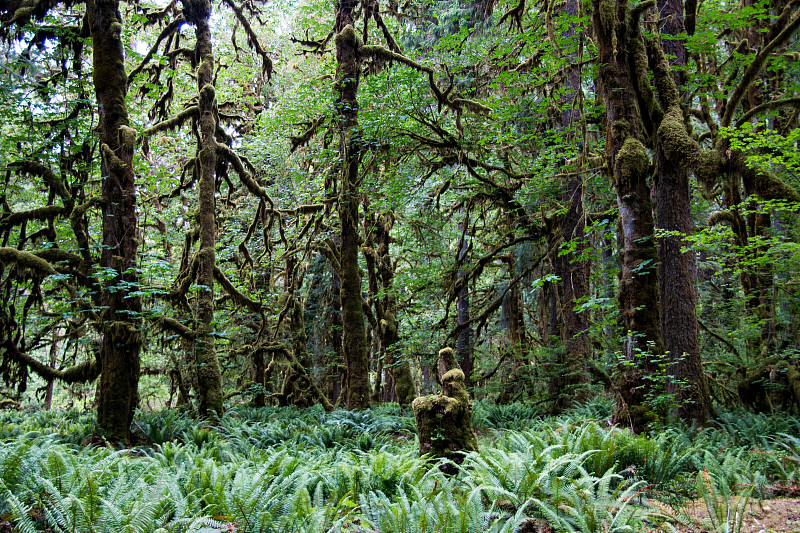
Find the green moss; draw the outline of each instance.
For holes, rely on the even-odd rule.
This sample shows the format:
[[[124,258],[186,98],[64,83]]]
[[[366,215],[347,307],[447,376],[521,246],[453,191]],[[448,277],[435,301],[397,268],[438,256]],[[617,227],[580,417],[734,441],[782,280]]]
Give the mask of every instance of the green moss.
[[[15,264],[20,272],[24,272],[27,275],[32,275],[44,277],[46,275],[57,274],[52,265],[45,260],[30,253],[13,248],[7,247],[0,247],[0,265]]]
[[[449,459],[458,464],[462,461],[466,452],[478,450],[477,438],[472,427],[472,404],[465,386],[465,376],[455,361],[454,351],[450,348],[445,348],[439,352],[439,369],[442,376],[442,394],[417,397],[412,403],[416,421],[420,455],[429,454],[433,457],[441,457]],[[451,464],[442,468],[448,474],[456,473]]]
[[[618,174],[620,182],[617,188],[625,190],[630,188],[630,184],[637,182],[648,173],[650,161],[645,146],[639,141],[631,136],[627,136],[616,157],[616,164],[620,170]]]

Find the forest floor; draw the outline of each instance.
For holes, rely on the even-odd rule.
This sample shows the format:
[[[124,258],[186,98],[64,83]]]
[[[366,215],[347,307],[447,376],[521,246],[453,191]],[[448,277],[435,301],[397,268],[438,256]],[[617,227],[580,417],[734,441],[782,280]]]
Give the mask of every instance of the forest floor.
[[[746,509],[744,518],[739,529],[734,526],[734,518],[729,519],[731,523],[730,532],[739,531],[743,533],[800,533],[800,499],[790,498],[786,499],[755,500],[750,502]],[[710,533],[715,531],[711,521],[706,503],[701,500],[691,502],[683,506],[675,515],[678,520],[670,521],[677,531],[684,533]],[[716,531],[726,531],[723,523],[721,528]],[[735,514],[734,510],[730,511]]]

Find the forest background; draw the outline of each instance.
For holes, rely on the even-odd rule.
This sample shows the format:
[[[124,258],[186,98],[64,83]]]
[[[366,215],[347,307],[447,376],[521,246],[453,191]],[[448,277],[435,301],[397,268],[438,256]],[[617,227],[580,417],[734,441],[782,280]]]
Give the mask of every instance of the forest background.
[[[755,410],[796,409],[800,399],[797,359],[796,228],[798,151],[797,37],[800,14],[795,3],[564,2],[494,4],[254,3],[187,1],[162,4],[14,1],[3,7],[2,150],[2,369],[4,397],[29,401],[82,397],[97,407],[99,425],[113,438],[127,439],[135,407],[182,405],[222,414],[225,400],[362,409],[383,400],[408,404],[417,392],[432,390],[438,348],[452,344],[472,395],[505,402],[529,397],[556,412],[604,392],[616,395],[616,420],[636,431],[674,416],[703,424],[714,417],[715,407],[741,403]]]
[[[0,512],[22,530],[87,530],[127,515],[129,530],[262,530],[282,516],[285,530],[355,528],[363,521],[388,532],[413,524],[430,531],[492,523],[497,530],[621,531],[675,516],[642,498],[666,493],[703,498],[714,529],[741,528],[749,495],[790,495],[797,491],[800,390],[798,280],[800,2],[623,0],[512,2],[236,1],[9,0],[0,7],[0,132],[0,239],[0,362],[2,406],[26,408],[47,434],[51,407],[81,407],[91,415],[64,415],[82,443],[157,444],[149,467],[112,452],[71,451],[62,437],[23,436],[26,425],[8,417]],[[401,409],[449,380],[436,363],[439,349],[451,345],[476,409],[476,427],[524,431],[536,415],[565,415],[572,422],[542,422],[541,434],[509,434],[486,453],[461,455],[459,484],[404,449],[397,464],[367,453],[414,433]],[[277,444],[333,448],[338,438],[361,451],[310,475]],[[162,474],[179,456],[196,467]],[[175,407],[207,421],[208,427],[193,425]],[[273,510],[260,508],[268,492],[276,497]],[[689,492],[677,490],[692,475]]]

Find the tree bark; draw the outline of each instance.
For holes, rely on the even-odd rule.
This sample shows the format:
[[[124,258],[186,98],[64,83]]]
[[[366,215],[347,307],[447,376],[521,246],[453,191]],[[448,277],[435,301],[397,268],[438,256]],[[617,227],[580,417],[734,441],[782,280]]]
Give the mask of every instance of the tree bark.
[[[568,247],[575,252],[565,253],[557,252],[553,262],[554,272],[562,282],[556,289],[559,293],[561,326],[561,337],[564,347],[560,363],[562,371],[557,379],[558,387],[557,408],[562,409],[571,407],[588,399],[590,378],[587,371],[590,355],[590,346],[588,334],[588,314],[575,311],[576,302],[589,296],[589,265],[584,258],[588,248],[588,243],[585,237],[585,218],[583,202],[583,180],[581,174],[570,174],[562,194],[561,203],[569,206],[559,232],[559,244],[575,243]],[[568,65],[567,92],[562,101],[561,127],[565,137],[574,139],[574,132],[580,119],[580,111],[576,111],[575,102],[582,90],[580,68],[575,65]],[[565,14],[573,18],[579,15],[578,0],[568,0],[564,8]],[[565,38],[577,38],[576,23],[573,22],[564,33]],[[567,56],[568,61],[578,63],[577,53]]]
[[[98,424],[112,440],[128,441],[130,429],[138,399],[138,386],[142,340],[140,330],[142,305],[140,297],[130,294],[138,289],[139,278],[136,270],[138,225],[136,211],[136,193],[133,161],[136,133],[130,128],[126,106],[127,82],[121,36],[122,27],[118,0],[88,0],[87,5],[87,18],[92,36],[93,56],[93,82],[98,103],[100,116],[101,147],[103,248],[101,254],[101,267],[115,274],[103,285],[102,294],[100,365],[101,375],[98,391]]]
[[[690,174],[683,162],[669,157],[656,135],[655,160],[657,169],[655,190],[658,226],[667,234],[659,239],[659,294],[661,309],[661,326],[665,346],[671,366],[672,382],[667,390],[676,397],[678,414],[686,421],[695,421],[701,424],[712,418],[714,413],[700,358],[699,332],[697,319],[696,266],[695,255],[685,237],[692,234]],[[682,0],[658,0],[658,9],[664,21],[661,28],[661,34],[669,37],[661,42],[665,54],[670,58],[670,67],[686,67],[686,52],[683,40],[676,38],[685,32]],[[683,88],[684,70],[671,72],[677,90],[673,94],[674,102],[660,94],[663,107],[680,106],[679,91]]]
[[[376,317],[378,324],[377,329],[381,346],[391,378],[390,383],[394,394],[390,395],[401,405],[409,405],[417,395],[409,363],[399,351],[399,328],[397,316],[397,300],[394,291],[394,267],[391,260],[390,251],[391,238],[390,232],[394,224],[394,213],[388,212],[376,218],[373,225],[375,258],[375,266],[377,270],[377,275],[380,279],[383,297],[378,301],[378,292],[375,293],[376,301]]]
[[[370,408],[369,361],[366,338],[366,331],[361,292],[361,275],[358,263],[359,243],[358,226],[360,197],[358,191],[358,176],[361,146],[360,131],[358,127],[358,108],[357,93],[360,75],[359,47],[361,43],[353,27],[356,1],[342,0],[336,3],[335,43],[336,47],[337,70],[335,87],[337,92],[336,114],[339,131],[339,154],[341,165],[338,209],[341,227],[340,260],[341,295],[343,334],[342,345],[347,371],[347,408],[358,410]]]
[[[195,54],[200,61],[196,75],[199,94],[199,127],[201,136],[198,157],[200,169],[198,207],[196,221],[199,231],[199,248],[194,259],[197,263],[196,283],[199,289],[197,298],[198,320],[195,348],[195,362],[197,366],[197,394],[199,401],[198,410],[201,416],[210,416],[213,411],[219,417],[223,412],[223,397],[221,385],[221,371],[216,352],[214,332],[215,328],[214,313],[214,278],[216,235],[216,207],[215,202],[216,180],[215,176],[217,143],[215,136],[217,124],[217,102],[213,83],[214,59],[209,22],[211,7],[209,0],[184,0],[184,16],[195,28],[196,43]]]
[[[472,376],[474,368],[473,349],[473,328],[468,324],[470,316],[470,298],[468,281],[463,281],[467,276],[465,269],[468,257],[470,246],[468,233],[469,229],[469,212],[466,210],[463,221],[459,222],[458,228],[460,235],[456,260],[458,266],[457,275],[459,282],[463,283],[457,297],[457,323],[459,327],[456,343],[456,357],[459,365],[464,374],[464,381],[467,391],[471,390],[472,384]]]
[[[599,76],[599,89],[606,106],[606,152],[619,207],[619,241],[621,266],[619,288],[619,301],[622,325],[626,338],[623,344],[623,362],[619,365],[617,382],[618,398],[616,418],[638,432],[644,430],[653,419],[653,413],[646,403],[651,397],[651,385],[643,376],[654,371],[651,356],[665,353],[659,323],[657,257],[654,238],[654,224],[648,183],[650,159],[644,142],[647,136],[637,95],[647,80],[647,61],[638,20],[626,0],[593,0],[593,21],[598,48]]]

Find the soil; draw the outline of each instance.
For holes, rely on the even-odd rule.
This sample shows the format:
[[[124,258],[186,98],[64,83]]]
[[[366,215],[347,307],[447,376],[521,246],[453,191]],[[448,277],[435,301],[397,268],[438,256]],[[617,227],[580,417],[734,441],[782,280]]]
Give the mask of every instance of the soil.
[[[740,533],[782,533],[787,532],[800,533],[800,499],[774,499],[772,500],[754,501],[747,506]],[[672,513],[672,517],[668,522],[678,531],[682,533],[714,533],[715,531],[709,517],[709,513],[703,500],[693,502]],[[726,529],[723,523],[718,531],[728,531],[732,533],[736,531],[732,517],[730,529]],[[667,527],[663,527],[658,531],[666,531]]]

